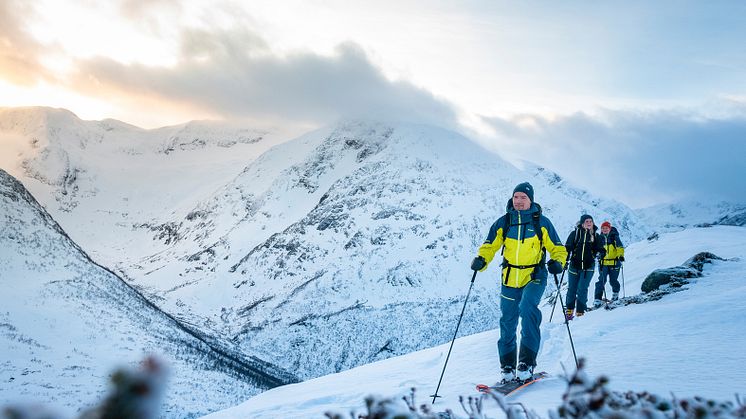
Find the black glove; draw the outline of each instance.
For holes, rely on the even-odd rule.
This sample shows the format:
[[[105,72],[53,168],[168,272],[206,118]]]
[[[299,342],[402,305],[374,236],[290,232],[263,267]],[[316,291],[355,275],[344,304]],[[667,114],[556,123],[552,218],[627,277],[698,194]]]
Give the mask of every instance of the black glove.
[[[620,256],[617,258],[620,262],[624,262],[625,260],[624,256]]]
[[[561,274],[563,270],[562,264],[558,261],[551,259],[547,262],[547,268],[550,274]]]
[[[483,269],[486,265],[486,263],[485,259],[481,256],[476,256],[473,260],[471,264],[471,269],[475,271],[479,271]]]

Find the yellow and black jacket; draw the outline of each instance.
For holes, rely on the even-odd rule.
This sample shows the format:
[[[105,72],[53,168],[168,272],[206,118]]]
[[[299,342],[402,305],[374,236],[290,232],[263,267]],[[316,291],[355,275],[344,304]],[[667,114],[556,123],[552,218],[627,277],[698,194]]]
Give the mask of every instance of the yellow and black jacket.
[[[618,231],[615,227],[611,227],[609,234],[600,234],[600,238],[606,252],[605,256],[601,261],[601,266],[611,266],[618,267],[619,263],[618,258],[624,256],[624,247],[622,241],[620,240]]]
[[[501,217],[492,225],[485,241],[478,250],[478,255],[483,257],[487,263],[481,271],[485,270],[497,252],[503,248],[503,264],[501,283],[506,286],[516,288],[522,288],[532,280],[545,280],[547,276],[545,252],[541,248],[546,249],[550,254],[551,258],[558,261],[564,265],[567,257],[567,251],[562,244],[552,223],[541,212],[540,206],[534,202],[528,210],[517,211],[513,208],[512,201],[508,201],[508,213]],[[536,232],[537,227],[541,230]]]
[[[596,232],[598,228],[594,225],[592,231],[585,230],[579,223],[574,230],[569,235],[566,241],[565,246],[570,256],[570,267],[579,270],[594,270],[596,258],[602,258],[607,253],[599,234]]]

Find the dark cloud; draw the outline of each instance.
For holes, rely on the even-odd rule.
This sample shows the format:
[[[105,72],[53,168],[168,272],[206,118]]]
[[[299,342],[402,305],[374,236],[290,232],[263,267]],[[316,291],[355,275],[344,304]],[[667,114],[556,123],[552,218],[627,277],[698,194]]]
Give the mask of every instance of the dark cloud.
[[[45,47],[33,39],[26,31],[23,23],[34,18],[35,12],[32,6],[27,2],[20,0],[2,0],[0,4],[0,78],[15,84],[32,85],[40,80],[50,78],[50,74],[39,61],[41,54],[45,52]]]
[[[616,198],[637,207],[687,197],[723,199],[736,202],[746,202],[746,118],[743,114],[717,118],[706,118],[689,112],[679,111],[638,112],[606,111],[597,116],[580,113],[551,120],[533,114],[511,119],[489,118],[483,119],[497,130],[503,141],[500,148],[504,154],[534,162],[558,172],[577,184],[609,197]]]
[[[325,56],[307,52],[300,52],[280,57],[272,52],[263,38],[248,29],[213,30],[191,30],[183,33],[181,44],[181,56],[178,65],[171,67],[150,67],[134,64],[125,64],[102,58],[78,62],[77,87],[93,92],[106,89],[126,94],[130,93],[193,104],[213,112],[227,116],[263,115],[321,122],[343,117],[360,117],[384,119],[403,119],[452,127],[456,125],[455,113],[450,104],[407,82],[396,82],[386,79],[379,69],[371,63],[364,51],[357,44],[349,43],[340,45],[332,56]]]

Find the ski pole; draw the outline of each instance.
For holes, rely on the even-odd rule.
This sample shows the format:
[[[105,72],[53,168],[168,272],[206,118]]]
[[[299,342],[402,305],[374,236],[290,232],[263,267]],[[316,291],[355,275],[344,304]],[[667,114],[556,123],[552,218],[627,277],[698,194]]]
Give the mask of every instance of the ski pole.
[[[623,266],[623,264],[621,264],[620,267],[622,279],[622,286],[623,294],[623,298],[626,297],[625,284]]]
[[[564,316],[565,320],[565,324],[567,329],[572,350],[576,366],[576,368],[579,368],[579,365],[574,345],[569,325],[569,320],[568,322],[567,316]],[[562,312],[565,313],[565,307],[563,302],[561,298],[561,294],[558,294],[560,301]],[[553,274],[555,282],[559,288],[559,285],[556,274]]]
[[[567,261],[563,269],[559,285],[557,285],[558,291],[557,289],[558,297],[556,297],[550,317],[549,322],[551,322],[553,317],[553,314],[556,308],[556,304],[558,299],[559,299],[559,295],[561,291],[561,286],[563,282],[565,272],[569,266],[570,260],[572,253],[569,253],[568,256]],[[564,314],[564,307],[563,309],[563,316]]]
[[[449,349],[439,381],[434,395],[431,395],[433,398],[432,404],[434,404],[436,398],[441,397],[438,393],[446,368],[455,340],[457,336],[458,330],[465,311],[466,306],[470,294],[478,271],[474,269],[474,273],[472,277],[470,286],[466,296],[462,310],[457,324],[455,333],[451,343]]]

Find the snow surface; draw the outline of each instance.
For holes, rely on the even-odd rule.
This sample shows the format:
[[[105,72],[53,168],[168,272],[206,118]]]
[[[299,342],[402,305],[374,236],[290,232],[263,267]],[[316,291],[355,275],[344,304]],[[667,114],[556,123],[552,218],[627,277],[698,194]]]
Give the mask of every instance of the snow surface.
[[[688,397],[698,395],[721,400],[732,400],[735,393],[746,394],[746,371],[742,367],[746,361],[746,304],[746,228],[719,226],[709,228],[695,228],[664,235],[658,240],[637,242],[627,247],[625,270],[625,291],[628,296],[639,293],[641,282],[654,269],[679,265],[698,252],[708,251],[727,259],[705,266],[703,277],[694,280],[685,291],[667,295],[661,300],[621,307],[609,311],[597,310],[569,323],[578,355],[587,359],[587,371],[590,376],[605,375],[610,377],[610,389],[622,391],[648,391],[664,396]],[[255,396],[239,406],[206,416],[210,418],[321,418],[327,410],[344,414],[351,411],[364,412],[364,398],[371,394],[395,398],[408,394],[411,387],[417,388],[417,404],[430,403],[450,344],[439,346],[296,384],[276,388]],[[457,399],[459,395],[475,395],[474,384],[495,382],[499,371],[496,350],[497,330],[457,338],[439,393],[442,397],[433,407],[440,412],[448,408],[465,417]],[[510,398],[510,402],[520,402],[542,416],[560,404],[565,385],[562,375],[573,368],[574,363],[565,326],[556,316],[552,323],[547,322],[550,307],[545,306],[539,367],[554,376]],[[494,401],[487,401],[485,410],[489,417],[503,417]],[[477,280],[486,280],[482,273]],[[466,316],[464,322],[474,321]]]

